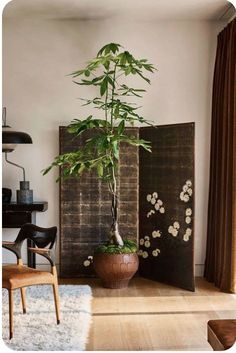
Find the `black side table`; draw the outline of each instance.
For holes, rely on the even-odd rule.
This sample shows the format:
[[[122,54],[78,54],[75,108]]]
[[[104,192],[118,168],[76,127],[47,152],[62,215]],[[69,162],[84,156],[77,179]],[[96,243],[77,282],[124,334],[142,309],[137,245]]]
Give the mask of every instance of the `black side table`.
[[[23,224],[27,223],[31,223],[36,224],[36,212],[45,212],[48,208],[48,203],[44,201],[40,202],[35,202],[31,204],[18,204],[14,202],[7,204],[2,204],[2,228],[21,228]],[[34,268],[36,267],[36,257],[34,253],[27,251],[28,266]],[[34,247],[34,242],[28,239],[27,244],[28,247]]]

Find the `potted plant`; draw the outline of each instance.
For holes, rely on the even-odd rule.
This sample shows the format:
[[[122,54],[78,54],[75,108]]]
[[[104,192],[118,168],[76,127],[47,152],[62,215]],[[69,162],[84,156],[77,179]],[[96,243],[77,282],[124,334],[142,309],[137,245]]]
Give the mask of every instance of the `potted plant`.
[[[86,141],[83,147],[73,152],[58,155],[50,166],[43,171],[44,175],[50,171],[52,167],[61,166],[61,178],[79,177],[86,171],[96,169],[98,178],[107,184],[111,199],[111,212],[112,224],[107,242],[98,246],[95,250],[94,259],[94,268],[103,281],[104,286],[112,288],[126,287],[138,268],[137,246],[135,242],[123,239],[119,232],[118,221],[117,167],[119,162],[119,145],[123,142],[151,151],[150,142],[130,136],[126,133],[125,128],[127,124],[134,125],[135,123],[153,125],[137,113],[137,104],[131,103],[129,97],[142,98],[141,94],[146,90],[131,87],[126,84],[127,76],[135,75],[150,84],[150,80],[145,76],[144,71],[153,73],[156,68],[145,59],[136,59],[127,51],[123,51],[121,45],[114,43],[110,43],[101,48],[96,57],[89,61],[84,69],[74,71],[71,75],[77,85],[92,86],[99,90],[99,95],[91,99],[83,99],[85,105],[91,105],[98,109],[99,113],[103,113],[104,118],[97,118],[92,115],[80,120],[75,118],[68,127],[68,132],[75,137],[90,129],[94,129],[95,135]]]

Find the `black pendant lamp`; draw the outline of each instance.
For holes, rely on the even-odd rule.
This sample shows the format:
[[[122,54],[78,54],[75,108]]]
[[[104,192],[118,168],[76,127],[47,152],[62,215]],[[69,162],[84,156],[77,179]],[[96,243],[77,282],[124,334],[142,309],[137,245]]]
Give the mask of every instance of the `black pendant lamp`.
[[[6,107],[4,107],[3,110],[3,116],[2,135],[2,152],[7,152],[5,153],[13,152],[16,147],[17,144],[32,144],[32,140],[30,136],[27,133],[18,131],[11,130],[11,128],[6,122]]]
[[[29,204],[33,202],[33,190],[30,190],[29,181],[26,181],[25,176],[25,169],[21,166],[8,160],[7,155],[8,153],[13,152],[18,144],[33,144],[31,137],[27,133],[18,131],[11,130],[11,128],[6,122],[6,107],[3,108],[3,113],[2,118],[3,116],[2,135],[2,150],[5,154],[5,161],[9,164],[13,165],[23,170],[23,181],[20,181],[20,190],[17,190],[17,203]]]

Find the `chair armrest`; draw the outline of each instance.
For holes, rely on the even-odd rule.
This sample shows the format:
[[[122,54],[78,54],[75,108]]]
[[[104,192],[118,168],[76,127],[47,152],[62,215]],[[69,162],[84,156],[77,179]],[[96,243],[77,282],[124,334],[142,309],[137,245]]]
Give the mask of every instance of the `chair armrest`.
[[[46,258],[50,263],[53,267],[55,264],[55,253],[54,249],[42,248],[36,248],[28,247],[28,250],[32,252],[42,256]]]
[[[2,241],[2,244],[3,246],[8,245],[13,245],[16,243],[14,242],[6,241]]]
[[[13,242],[7,241],[3,241],[2,243],[2,247],[14,253],[19,260],[21,257],[21,245],[22,244]]]
[[[50,249],[40,248],[36,248],[28,247],[29,250],[36,253],[40,254],[43,253],[41,254],[50,253]]]

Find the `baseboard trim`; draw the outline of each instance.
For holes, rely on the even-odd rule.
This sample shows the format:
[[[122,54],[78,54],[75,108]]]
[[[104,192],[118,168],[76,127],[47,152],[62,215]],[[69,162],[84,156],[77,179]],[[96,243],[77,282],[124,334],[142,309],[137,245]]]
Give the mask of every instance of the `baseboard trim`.
[[[204,264],[196,264],[195,267],[195,277],[203,277],[204,273]]]

